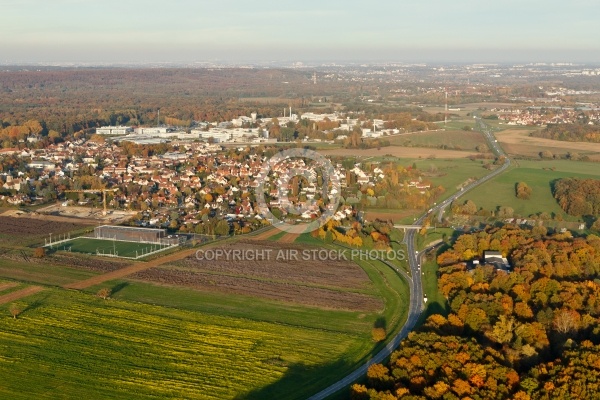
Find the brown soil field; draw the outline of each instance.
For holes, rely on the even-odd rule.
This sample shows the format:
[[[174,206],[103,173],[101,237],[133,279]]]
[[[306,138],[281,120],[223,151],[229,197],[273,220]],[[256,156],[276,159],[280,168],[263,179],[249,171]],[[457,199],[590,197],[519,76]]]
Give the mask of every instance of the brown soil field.
[[[344,149],[322,150],[320,152],[325,155],[332,156],[343,156],[347,157],[352,156],[369,157],[390,155],[401,158],[421,159],[434,158],[450,159],[461,158],[465,158],[479,153],[475,152],[450,150],[446,150],[431,148],[405,147],[393,146],[389,146],[378,149],[367,149],[363,150],[357,149]]]
[[[108,215],[103,215],[103,210],[98,208],[94,208],[75,206],[63,207],[59,204],[53,204],[39,209],[31,214],[35,217],[45,219],[59,221],[79,221],[82,223],[95,225],[102,224],[119,224],[127,221],[137,213],[132,211],[114,210],[108,210]]]
[[[12,302],[28,296],[39,292],[45,288],[38,286],[30,286],[23,289],[12,292],[2,296],[0,296],[0,305]]]
[[[370,288],[371,283],[366,274],[360,267],[349,261],[327,259],[327,257],[305,257],[313,248],[291,244],[284,245],[280,242],[264,241],[258,242],[254,240],[227,244],[220,247],[223,251],[240,250],[243,254],[263,250],[264,259],[239,261],[223,256],[218,261],[200,260],[193,256],[173,265],[150,269],[145,269],[135,274],[133,278],[162,284],[183,286],[205,291],[232,293],[330,309],[338,309],[369,312],[382,310],[383,304],[378,298],[355,292]],[[297,261],[288,257],[284,260],[276,260],[279,254],[289,254],[290,251],[298,251]]]
[[[550,139],[534,137],[529,136],[531,130],[517,129],[509,129],[495,133],[498,140],[508,153],[534,157],[538,157],[540,151],[548,150],[555,154],[564,154],[568,152],[577,152],[582,155],[588,155],[591,159],[596,159],[600,158],[600,143],[576,142],[559,141]]]
[[[70,232],[74,230],[80,229],[86,226],[85,224],[70,222],[60,222],[49,220],[41,220],[36,218],[22,217],[12,217],[1,215],[0,218],[0,234],[15,236],[36,236],[53,234],[60,234]]]
[[[105,259],[98,257],[87,257],[80,254],[75,255],[59,253],[56,253],[40,260],[39,262],[47,263],[53,265],[58,265],[98,272],[102,273],[116,271],[132,264],[129,262],[109,259]]]

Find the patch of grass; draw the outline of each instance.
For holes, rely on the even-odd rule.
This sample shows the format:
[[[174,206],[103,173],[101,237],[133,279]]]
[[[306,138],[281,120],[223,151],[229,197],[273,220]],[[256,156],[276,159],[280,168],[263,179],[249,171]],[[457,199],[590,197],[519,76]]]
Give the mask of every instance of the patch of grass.
[[[426,308],[420,319],[420,323],[424,322],[430,315],[436,314],[440,314],[447,316],[449,312],[448,306],[446,300],[438,288],[438,281],[437,276],[439,268],[435,260],[428,260],[421,265],[421,269],[424,294],[427,298]]]
[[[426,246],[436,241],[452,237],[454,230],[450,228],[437,228],[433,229],[429,229],[425,235],[417,234],[417,249],[420,250],[424,249]]]
[[[447,131],[458,130],[460,130],[464,132],[468,132],[462,129],[466,126],[472,127],[470,128],[475,129],[475,119],[473,118],[464,118],[462,119],[457,119],[449,120],[446,126]],[[441,127],[445,126],[441,122],[440,127]]]
[[[377,319],[376,323],[381,325],[386,328],[388,339],[395,335],[403,325],[406,319],[410,300],[410,290],[407,283],[391,267],[380,261],[374,260],[363,261],[357,260],[357,264],[363,268],[377,288],[381,297],[383,297],[385,306],[384,310]],[[372,323],[371,327],[375,326]]]
[[[294,243],[312,245],[321,247],[325,244],[324,243],[321,239],[317,238],[315,238],[309,233],[305,233],[300,235],[296,238],[296,239]]]

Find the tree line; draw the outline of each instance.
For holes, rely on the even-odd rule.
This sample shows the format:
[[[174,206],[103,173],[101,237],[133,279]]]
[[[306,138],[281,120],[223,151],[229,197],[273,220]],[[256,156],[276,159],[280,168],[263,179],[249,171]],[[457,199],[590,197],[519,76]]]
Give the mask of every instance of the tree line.
[[[560,206],[567,214],[575,216],[600,215],[600,180],[591,179],[569,178],[565,178],[553,181],[553,194]]]
[[[600,126],[580,123],[566,123],[564,124],[548,124],[544,129],[533,132],[530,134],[531,136],[564,141],[579,141],[600,143]]]

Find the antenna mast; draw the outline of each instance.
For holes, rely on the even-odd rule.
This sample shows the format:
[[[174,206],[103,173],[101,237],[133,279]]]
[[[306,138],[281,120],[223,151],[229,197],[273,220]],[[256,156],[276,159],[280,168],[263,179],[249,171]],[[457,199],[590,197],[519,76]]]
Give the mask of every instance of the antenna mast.
[[[448,95],[447,88],[445,88],[445,115],[444,124],[445,128],[447,124],[448,112]]]

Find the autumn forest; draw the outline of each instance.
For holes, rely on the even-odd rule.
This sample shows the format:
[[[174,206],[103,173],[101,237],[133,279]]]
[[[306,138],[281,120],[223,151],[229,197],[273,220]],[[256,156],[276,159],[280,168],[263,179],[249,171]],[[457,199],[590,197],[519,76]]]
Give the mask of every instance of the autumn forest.
[[[369,369],[367,385],[353,385],[352,394],[353,399],[461,399],[532,399],[567,398],[591,399],[600,391],[600,305],[600,236],[574,237],[570,232],[547,235],[544,229],[522,229],[511,226],[503,226],[460,236],[451,248],[441,254],[437,260],[440,266],[439,289],[447,301],[447,315],[431,315],[420,329],[410,334],[386,365],[376,364]],[[498,271],[491,265],[476,266],[472,263],[487,250],[497,250],[507,257],[514,268],[513,272]]]

